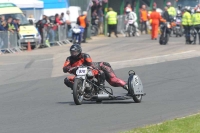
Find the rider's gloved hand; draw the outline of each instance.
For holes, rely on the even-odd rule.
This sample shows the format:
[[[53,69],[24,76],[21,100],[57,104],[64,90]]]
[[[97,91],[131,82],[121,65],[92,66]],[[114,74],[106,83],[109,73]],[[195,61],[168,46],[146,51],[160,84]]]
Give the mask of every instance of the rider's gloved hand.
[[[69,69],[69,73],[74,73],[77,69],[77,67],[73,67]]]

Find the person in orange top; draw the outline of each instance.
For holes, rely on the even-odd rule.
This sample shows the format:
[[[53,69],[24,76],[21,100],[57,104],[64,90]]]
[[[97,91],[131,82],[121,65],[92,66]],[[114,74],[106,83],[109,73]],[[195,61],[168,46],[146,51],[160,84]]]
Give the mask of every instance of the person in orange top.
[[[147,30],[147,23],[148,17],[148,13],[146,9],[146,5],[142,5],[142,7],[140,11],[140,15],[141,29],[141,34],[145,29],[146,35],[148,33]]]
[[[86,43],[87,32],[87,28],[89,24],[88,25],[87,16],[87,12],[85,11],[83,11],[83,15],[80,15],[77,19],[77,24],[84,28],[83,39],[83,43]]]
[[[153,11],[150,15],[149,19],[152,19],[152,23],[151,24],[152,28],[152,32],[151,36],[152,40],[157,40],[158,34],[159,22],[160,24],[161,17],[160,13],[157,12],[155,7],[153,7]]]

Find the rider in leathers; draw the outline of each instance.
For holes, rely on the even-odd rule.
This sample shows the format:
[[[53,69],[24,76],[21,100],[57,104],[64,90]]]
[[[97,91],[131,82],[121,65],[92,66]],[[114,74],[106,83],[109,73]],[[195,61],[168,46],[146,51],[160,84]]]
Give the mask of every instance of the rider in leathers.
[[[88,54],[82,53],[82,49],[81,49],[80,45],[75,44],[71,46],[70,51],[71,56],[68,57],[65,62],[63,68],[63,72],[65,73],[69,73],[75,75],[76,75],[76,70],[75,68],[82,65],[90,66],[94,68],[95,68],[93,71],[94,76],[98,79],[99,77],[99,71],[95,70],[96,69],[98,69],[104,72],[105,76],[105,79],[111,86],[116,87],[122,87],[126,90],[128,91],[128,87],[125,81],[122,80],[118,78],[117,77],[114,72],[110,64],[106,62],[98,62],[94,63],[91,58]],[[68,76],[68,77],[64,79],[64,84],[72,89],[73,89],[73,83],[75,76]],[[101,76],[100,77],[101,79]]]
[[[132,24],[137,28],[138,27],[137,24],[137,17],[136,13],[132,11],[128,8],[126,11],[126,15],[127,13],[126,18],[127,21],[131,20],[134,22]],[[130,23],[127,23],[126,26],[126,32],[127,30]]]

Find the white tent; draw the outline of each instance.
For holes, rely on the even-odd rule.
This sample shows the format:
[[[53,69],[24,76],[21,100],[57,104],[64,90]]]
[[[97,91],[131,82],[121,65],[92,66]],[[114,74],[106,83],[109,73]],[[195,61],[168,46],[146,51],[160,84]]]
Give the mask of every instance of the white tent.
[[[39,20],[41,16],[43,13],[44,4],[43,1],[33,0],[0,0],[1,1],[5,1],[13,3],[22,10],[27,17],[30,17],[28,16],[33,15],[36,20]]]

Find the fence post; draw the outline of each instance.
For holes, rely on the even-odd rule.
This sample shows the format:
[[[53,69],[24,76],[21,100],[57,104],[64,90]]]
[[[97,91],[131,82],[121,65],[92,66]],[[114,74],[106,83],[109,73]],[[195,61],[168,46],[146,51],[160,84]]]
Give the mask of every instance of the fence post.
[[[104,35],[107,36],[107,21],[106,17],[108,9],[108,3],[106,3],[104,11],[104,17],[105,15],[104,19],[105,17],[104,22]]]

